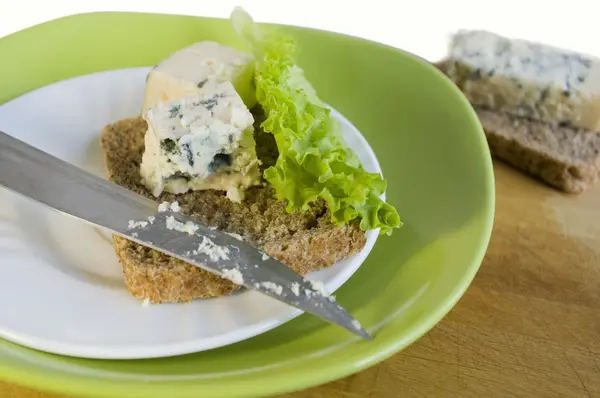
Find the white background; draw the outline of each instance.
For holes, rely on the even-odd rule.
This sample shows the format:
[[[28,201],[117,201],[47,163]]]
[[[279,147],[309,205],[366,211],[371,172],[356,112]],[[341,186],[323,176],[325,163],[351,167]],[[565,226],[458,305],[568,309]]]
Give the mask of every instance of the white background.
[[[407,50],[430,60],[436,60],[444,56],[448,35],[457,29],[481,28],[508,36],[525,38],[600,56],[600,24],[593,5],[597,0],[532,0],[337,0],[107,0],[0,0],[0,37],[45,21],[78,13],[97,11],[133,11],[227,17],[234,6],[239,5],[247,9],[257,21],[273,22],[320,28],[359,36],[378,41]]]

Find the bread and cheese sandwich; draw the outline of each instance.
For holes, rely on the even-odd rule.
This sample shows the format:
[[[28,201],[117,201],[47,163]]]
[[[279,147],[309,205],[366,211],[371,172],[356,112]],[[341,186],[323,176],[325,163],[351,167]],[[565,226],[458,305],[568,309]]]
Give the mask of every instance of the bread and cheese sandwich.
[[[447,58],[436,64],[461,90],[472,104],[483,126],[491,152],[496,157],[553,187],[569,193],[581,193],[597,182],[600,168],[600,59],[523,40],[512,40],[486,31],[460,31],[453,37]]]
[[[376,229],[387,234],[402,224],[394,207],[380,199],[386,185],[381,176],[364,170],[357,156],[345,143],[338,124],[293,60],[294,40],[278,35],[262,35],[248,16],[234,14],[234,22],[253,28],[241,30],[254,49],[252,54],[212,42],[195,43],[173,54],[155,66],[148,75],[141,115],[118,121],[105,127],[101,135],[101,145],[108,179],[126,188],[157,202],[177,202],[183,213],[203,224],[233,234],[301,274],[325,268],[360,251],[366,243],[365,231]],[[123,269],[126,285],[134,296],[154,303],[183,302],[229,294],[240,287],[231,281],[118,236],[113,236],[115,250]]]

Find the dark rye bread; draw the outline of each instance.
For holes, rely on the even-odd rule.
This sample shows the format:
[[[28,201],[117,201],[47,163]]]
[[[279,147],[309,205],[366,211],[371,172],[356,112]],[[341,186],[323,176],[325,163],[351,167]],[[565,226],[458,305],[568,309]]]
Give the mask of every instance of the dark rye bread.
[[[251,244],[290,267],[300,274],[304,274],[333,265],[336,261],[349,257],[362,249],[366,241],[365,233],[354,223],[340,229],[330,222],[330,214],[323,202],[316,203],[307,213],[287,214],[284,203],[274,200],[272,188],[267,185],[250,189],[245,200],[238,204],[229,201],[221,191],[196,191],[180,195],[164,194],[155,199],[140,182],[139,168],[144,148],[144,135],[148,126],[140,116],[119,121],[104,128],[101,135],[101,146],[104,156],[107,178],[117,184],[158,202],[178,200],[183,213],[206,225],[215,226],[220,230],[240,234]],[[130,292],[136,297],[149,300],[153,303],[184,302],[195,299],[227,295],[238,289],[238,285],[191,265],[120,237],[113,236],[115,250],[122,266],[126,284]],[[257,130],[256,135],[258,157],[263,161],[263,168],[273,164],[277,156],[277,150],[272,135]]]
[[[547,124],[513,116],[507,113],[474,107],[485,131],[489,147],[492,155],[556,188],[569,193],[581,193],[597,182],[600,169],[600,133],[566,127],[555,127]]]
[[[597,182],[600,169],[600,133],[564,126],[558,126],[511,115],[505,112],[474,106],[485,133],[490,150],[493,156],[518,169],[540,180],[553,187],[568,193],[581,193]],[[446,64],[443,60],[434,65],[444,73]]]

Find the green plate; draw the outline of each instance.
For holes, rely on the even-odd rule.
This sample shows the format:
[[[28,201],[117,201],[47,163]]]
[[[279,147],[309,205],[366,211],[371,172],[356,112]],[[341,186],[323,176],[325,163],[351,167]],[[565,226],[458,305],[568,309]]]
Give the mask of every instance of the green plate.
[[[343,35],[295,27],[281,27],[296,37],[302,49],[299,62],[323,99],[345,115],[362,132],[376,152],[388,182],[388,200],[397,206],[405,225],[390,237],[381,237],[366,262],[337,293],[338,300],[367,327],[378,329],[372,342],[358,341],[344,331],[304,315],[274,330],[241,343],[201,353],[165,359],[129,361],[105,361],[68,358],[37,352],[0,340],[0,378],[41,389],[92,397],[199,397],[236,397],[270,395],[304,388],[339,378],[373,365],[401,350],[428,331],[448,312],[466,290],[481,263],[491,232],[494,208],[494,188],[491,158],[480,123],[467,101],[449,80],[422,59],[383,45]],[[31,90],[64,79],[103,70],[152,65],[170,53],[193,42],[208,39],[239,47],[243,45],[226,20],[180,16],[133,13],[93,13],[73,16],[45,23],[0,39],[0,104]]]

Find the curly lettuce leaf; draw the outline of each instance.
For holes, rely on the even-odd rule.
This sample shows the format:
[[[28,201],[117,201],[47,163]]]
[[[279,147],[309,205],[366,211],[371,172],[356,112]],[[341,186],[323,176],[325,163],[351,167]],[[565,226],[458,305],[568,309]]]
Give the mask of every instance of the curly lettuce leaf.
[[[277,199],[287,201],[287,212],[308,211],[310,203],[320,198],[325,200],[331,212],[333,222],[341,226],[359,217],[361,230],[380,229],[381,234],[391,234],[392,230],[402,225],[396,209],[380,199],[386,188],[386,183],[379,174],[366,172],[357,156],[348,146],[342,136],[340,126],[306,78],[301,68],[294,63],[296,44],[293,39],[279,35],[265,35],[244,10],[238,7],[232,13],[231,20],[236,32],[251,44],[256,60],[255,84],[257,98],[265,113],[267,119],[261,124],[264,130],[274,135],[279,152],[279,157],[275,165],[265,170],[264,177],[274,187]]]

